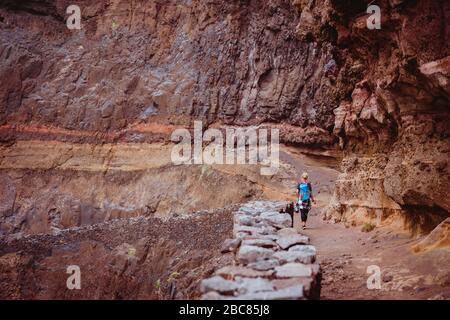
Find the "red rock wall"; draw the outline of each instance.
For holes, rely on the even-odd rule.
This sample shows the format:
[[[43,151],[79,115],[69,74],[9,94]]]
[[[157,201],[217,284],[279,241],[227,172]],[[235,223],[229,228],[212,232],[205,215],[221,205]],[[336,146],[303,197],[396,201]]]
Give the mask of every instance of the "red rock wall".
[[[393,213],[406,214],[406,223],[410,225],[418,224],[425,230],[448,216],[450,204],[447,192],[450,186],[450,178],[448,164],[449,155],[450,85],[450,27],[448,22],[450,17],[450,4],[446,1],[377,1],[381,8],[381,30],[369,30],[365,24],[369,15],[364,13],[369,1],[322,1],[316,2],[296,1],[302,13],[297,32],[300,37],[306,40],[333,44],[337,52],[339,71],[336,77],[336,88],[340,97],[339,107],[334,109],[335,119],[334,132],[339,138],[341,147],[344,152],[343,171],[337,182],[335,196],[326,215],[341,220],[363,221],[376,219],[381,222]]]
[[[139,123],[187,123],[193,118],[214,122],[242,125],[267,122],[283,122],[311,130],[321,129],[321,137],[304,143],[323,145],[332,143],[335,101],[330,98],[331,84],[324,75],[323,67],[332,57],[329,47],[301,41],[296,38],[295,29],[300,16],[288,0],[260,1],[86,1],[78,1],[82,11],[82,29],[70,31],[65,26],[65,9],[70,1],[22,1],[19,5],[11,1],[1,6],[0,76],[10,79],[0,87],[0,123],[9,125],[30,123],[67,129],[107,132],[116,131],[132,127]],[[286,132],[284,139],[303,143],[303,139]]]

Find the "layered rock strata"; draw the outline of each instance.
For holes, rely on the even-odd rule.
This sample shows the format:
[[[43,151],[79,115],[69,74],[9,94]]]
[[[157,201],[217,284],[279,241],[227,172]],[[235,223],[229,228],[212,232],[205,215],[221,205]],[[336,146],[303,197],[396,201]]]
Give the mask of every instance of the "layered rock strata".
[[[285,122],[292,126],[282,127],[283,140],[325,146],[333,142],[332,133],[334,104],[329,99],[331,87],[328,78],[324,76],[323,67],[331,58],[328,48],[300,41],[294,34],[299,15],[288,0],[253,1],[126,1],[86,0],[79,3],[82,17],[82,30],[69,30],[65,23],[68,0],[41,0],[37,1],[8,1],[0,3],[0,76],[10,79],[0,85],[0,129],[12,139],[50,135],[74,141],[87,141],[97,138],[109,140],[120,139],[127,141],[152,141],[167,139],[173,127],[189,125],[193,119],[202,119],[206,124],[217,123],[244,125]]]

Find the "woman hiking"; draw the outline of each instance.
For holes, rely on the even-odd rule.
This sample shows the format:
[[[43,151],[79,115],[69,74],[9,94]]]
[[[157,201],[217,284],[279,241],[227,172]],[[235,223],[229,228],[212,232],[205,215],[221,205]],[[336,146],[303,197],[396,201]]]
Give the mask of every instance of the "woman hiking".
[[[296,207],[296,212],[300,211],[302,223],[302,230],[306,229],[306,223],[308,216],[308,214],[311,208],[311,201],[315,203],[314,197],[312,193],[312,188],[311,183],[308,182],[308,173],[304,172],[301,177],[301,180],[297,187],[297,193],[298,199]]]

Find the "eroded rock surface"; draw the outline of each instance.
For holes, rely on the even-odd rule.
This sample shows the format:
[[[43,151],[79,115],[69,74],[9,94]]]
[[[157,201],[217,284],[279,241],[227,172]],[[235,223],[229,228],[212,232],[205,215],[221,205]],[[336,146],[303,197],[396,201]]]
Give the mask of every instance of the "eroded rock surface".
[[[378,1],[382,15],[382,29],[370,31],[366,25],[368,0],[345,2],[332,0],[210,1],[82,1],[82,30],[68,30],[65,24],[67,0],[40,0],[36,1],[3,1],[0,5],[0,77],[7,80],[0,83],[0,140],[7,149],[19,140],[66,141],[97,144],[122,142],[135,143],[166,141],[175,128],[192,127],[193,119],[202,120],[205,126],[235,126],[258,125],[280,129],[281,141],[320,151],[341,149],[344,160],[334,196],[326,213],[325,218],[352,223],[404,221],[403,227],[418,232],[428,232],[449,215],[450,205],[446,190],[450,187],[449,160],[449,36],[450,6],[448,1]],[[74,150],[58,150],[52,162],[56,167],[75,168]],[[8,186],[0,212],[12,212],[16,191]],[[105,161],[96,167],[110,168],[117,163],[109,162],[107,152]],[[8,228],[17,230],[17,223],[8,221]],[[15,166],[7,161],[3,169],[12,170]],[[126,209],[132,211],[145,209],[141,206]]]
[[[98,132],[107,133],[102,138],[121,137],[127,140],[157,140],[170,134],[170,125],[188,125],[191,118],[197,118],[209,123],[215,122],[243,125],[285,121],[290,124],[282,129],[282,139],[325,146],[334,140],[331,136],[334,103],[328,99],[332,87],[322,68],[332,58],[328,47],[300,41],[294,34],[299,15],[288,0],[254,1],[137,1],[132,3],[127,1],[86,0],[79,4],[82,11],[82,30],[68,30],[65,24],[67,1],[61,0],[2,2],[0,9],[1,20],[0,25],[0,76],[10,78],[0,87],[0,129],[12,131],[12,137],[27,137],[37,124],[89,133]],[[93,138],[78,136],[66,132],[74,140],[88,140]],[[31,136],[49,133],[34,131]]]
[[[339,102],[334,110],[335,118],[333,132],[339,139],[339,144],[343,151],[342,173],[338,179],[334,196],[328,209],[325,213],[325,218],[356,224],[369,222],[380,225],[386,222],[396,222],[401,227],[417,232],[428,232],[449,215],[449,199],[447,191],[450,187],[450,175],[448,169],[449,150],[450,60],[450,5],[448,1],[380,1],[376,3],[381,9],[381,30],[368,30],[366,23],[369,14],[365,13],[370,1],[305,1],[294,1],[301,12],[297,33],[303,40],[333,45],[338,70],[328,72],[336,81],[335,92],[339,97]]]
[[[417,244],[412,247],[414,252],[422,252],[431,250],[435,249],[446,248],[450,247],[450,218],[448,218],[442,222],[424,239]]]

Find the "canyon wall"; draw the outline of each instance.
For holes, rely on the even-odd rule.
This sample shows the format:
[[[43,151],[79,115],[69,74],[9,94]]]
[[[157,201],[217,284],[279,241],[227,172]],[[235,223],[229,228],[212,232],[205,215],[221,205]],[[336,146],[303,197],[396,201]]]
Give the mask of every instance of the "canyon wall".
[[[99,138],[123,139],[127,141],[153,141],[164,136],[166,125],[188,125],[193,118],[203,120],[206,124],[217,123],[244,125],[277,122],[290,123],[290,130],[284,129],[285,140],[318,145],[331,145],[335,103],[330,98],[331,86],[323,71],[323,67],[331,58],[330,47],[301,41],[294,35],[299,16],[288,0],[262,1],[187,1],[181,0],[159,1],[88,0],[76,2],[82,9],[82,30],[69,30],[65,25],[66,9],[73,2],[60,0],[37,1],[7,1],[1,7],[0,75],[9,79],[2,87],[0,93],[1,104],[0,119],[1,129],[14,137],[30,136],[28,124],[34,127],[33,136],[49,133],[36,130],[35,126],[54,127],[93,133],[102,133]],[[84,141],[82,133],[73,138],[73,132],[67,134],[74,139]]]
[[[397,223],[412,230],[427,231],[449,215],[449,120],[450,68],[449,27],[450,5],[445,0],[381,1],[381,30],[369,30],[366,25],[368,1],[306,0],[231,0],[175,0],[163,1],[87,0],[75,2],[82,8],[82,30],[68,30],[65,9],[73,2],[64,0],[8,1],[0,3],[0,83],[1,231],[34,233],[92,222],[93,213],[101,210],[102,221],[114,217],[150,214],[156,210],[166,210],[179,196],[172,187],[181,184],[192,199],[201,199],[187,207],[174,206],[179,209],[211,206],[207,182],[220,180],[215,195],[227,184],[243,186],[244,192],[225,196],[214,205],[242,201],[261,194],[261,190],[252,190],[253,182],[240,176],[229,180],[218,172],[190,194],[190,186],[205,177],[204,168],[192,168],[183,173],[194,175],[192,183],[186,183],[179,169],[172,170],[163,160],[147,165],[129,164],[133,150],[108,148],[109,144],[138,144],[153,154],[144,144],[166,143],[174,128],[191,126],[194,119],[202,120],[205,125],[262,125],[280,127],[282,142],[314,151],[342,154],[342,170],[331,203],[325,213],[326,218],[358,224],[369,221]],[[124,187],[117,192],[112,191],[114,185],[126,186],[135,184],[150,186],[146,193],[130,192]],[[29,220],[40,212],[40,227],[33,231]],[[64,212],[81,212],[73,217],[64,217]],[[159,187],[159,181],[166,181],[168,186]],[[155,190],[153,199],[145,198]]]
[[[353,1],[348,3],[340,1],[296,1],[302,15],[296,33],[307,41],[332,43],[336,51],[339,71],[336,77],[336,88],[339,92],[339,105],[334,109],[335,121],[333,132],[339,139],[339,144],[343,151],[342,173],[338,179],[334,195],[326,214],[327,218],[354,223],[373,221],[379,224],[385,221],[397,223],[414,231],[428,231],[449,215],[450,204],[448,194],[450,179],[448,164],[450,142],[449,138],[450,50],[450,27],[448,22],[450,17],[450,4],[445,1],[378,1],[381,11],[381,29],[370,30],[366,23],[369,15],[364,13],[370,1]]]

